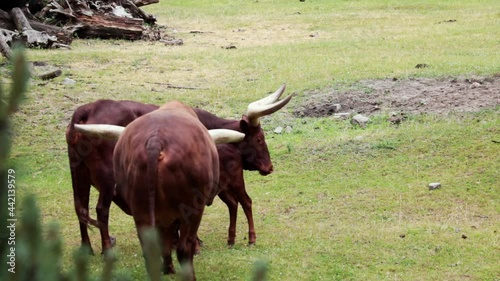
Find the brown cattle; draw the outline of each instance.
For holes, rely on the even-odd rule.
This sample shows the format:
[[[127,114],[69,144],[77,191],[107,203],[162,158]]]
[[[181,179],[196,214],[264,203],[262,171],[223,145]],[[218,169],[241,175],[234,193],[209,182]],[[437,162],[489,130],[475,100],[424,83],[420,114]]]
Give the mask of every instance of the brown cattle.
[[[191,271],[192,280],[194,280],[193,258],[196,245],[197,232],[205,206],[212,204],[214,198],[219,192],[219,160],[215,143],[193,110],[179,102],[173,101],[131,122],[124,130],[116,144],[113,155],[114,177],[116,181],[115,193],[127,204],[134,219],[139,237],[144,229],[156,226],[159,230],[163,248],[164,273],[174,273],[171,252],[175,241],[178,260],[180,264],[187,263]],[[83,126],[96,126],[94,125],[79,125]]]
[[[112,199],[125,213],[130,214],[130,210],[119,196],[113,197],[114,180],[112,170],[112,152],[116,142],[93,137],[89,138],[75,130],[74,124],[111,124],[125,126],[136,118],[157,108],[157,106],[128,101],[99,100],[95,102],[81,106],[74,113],[66,133],[76,212],[79,219],[82,239],[82,245],[91,246],[87,231],[86,225],[91,224],[100,227],[103,251],[113,246],[108,231],[109,208]],[[281,108],[288,103],[292,96],[277,101],[285,89],[284,85],[273,94],[248,106],[247,114],[243,116],[241,120],[227,119],[220,118],[206,111],[199,109],[194,109],[200,120],[207,129],[217,129],[222,128],[236,130],[245,133],[245,138],[242,142],[216,146],[220,154],[221,184],[227,186],[218,196],[227,204],[230,214],[230,224],[228,238],[228,244],[233,246],[235,239],[236,221],[238,204],[241,203],[247,217],[249,226],[249,243],[254,244],[256,238],[253,223],[251,206],[252,202],[245,189],[243,170],[258,170],[263,176],[271,173],[273,169],[263,132],[259,123],[259,117],[271,114]],[[88,204],[91,184],[100,191],[96,212],[98,217],[97,221],[90,219],[88,213]]]
[[[99,100],[99,101],[80,106],[74,113],[66,131],[66,137],[72,182],[75,209],[79,222],[82,246],[86,246],[92,251],[88,230],[89,224],[99,227],[100,231],[103,252],[113,246],[108,231],[109,209],[112,201],[126,213],[130,215],[130,209],[120,196],[113,197],[113,191],[115,184],[113,174],[112,155],[117,140],[110,140],[99,137],[87,137],[75,130],[74,124],[109,124],[121,126],[125,126],[137,118],[158,108],[158,106],[143,104],[131,101],[123,101]],[[89,201],[91,184],[100,192],[96,208],[97,222],[89,217]]]

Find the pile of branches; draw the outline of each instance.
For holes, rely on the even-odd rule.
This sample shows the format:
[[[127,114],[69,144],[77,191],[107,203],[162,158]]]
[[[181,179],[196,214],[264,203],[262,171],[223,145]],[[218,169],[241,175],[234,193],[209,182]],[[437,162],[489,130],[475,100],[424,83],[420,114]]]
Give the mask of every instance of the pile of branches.
[[[158,0],[3,0],[0,4],[0,51],[5,57],[10,58],[10,48],[14,43],[19,42],[28,47],[48,48],[69,47],[74,37],[85,38],[120,39],[137,40],[142,39],[149,27],[155,24],[156,18],[140,9],[139,7],[160,2]]]

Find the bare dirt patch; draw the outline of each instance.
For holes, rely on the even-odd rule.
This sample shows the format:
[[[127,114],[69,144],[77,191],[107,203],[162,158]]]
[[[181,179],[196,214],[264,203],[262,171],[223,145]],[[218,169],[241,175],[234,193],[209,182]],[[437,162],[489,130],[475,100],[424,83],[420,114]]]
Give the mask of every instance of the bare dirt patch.
[[[447,114],[451,112],[475,112],[483,109],[499,107],[500,103],[500,75],[489,77],[433,79],[427,78],[419,78],[404,80],[391,79],[377,80],[365,80],[351,86],[347,89],[329,88],[309,91],[305,93],[308,98],[294,110],[294,115],[301,117],[315,117],[328,116],[342,112],[357,113],[369,115],[386,112],[392,112],[410,114],[420,114],[424,113],[437,114]]]

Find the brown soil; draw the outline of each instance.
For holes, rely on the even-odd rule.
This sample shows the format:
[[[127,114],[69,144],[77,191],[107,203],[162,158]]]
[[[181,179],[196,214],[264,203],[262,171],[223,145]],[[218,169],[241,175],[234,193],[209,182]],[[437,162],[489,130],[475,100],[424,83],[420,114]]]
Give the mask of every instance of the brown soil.
[[[313,117],[327,116],[342,112],[357,113],[369,115],[385,112],[392,112],[408,114],[419,114],[423,113],[440,114],[447,114],[451,112],[475,112],[483,109],[499,107],[500,103],[500,74],[490,77],[434,79],[426,78],[419,78],[404,80],[391,79],[362,81],[345,90],[334,88],[312,90],[305,93],[307,99],[294,110],[294,115],[300,117],[304,116]]]

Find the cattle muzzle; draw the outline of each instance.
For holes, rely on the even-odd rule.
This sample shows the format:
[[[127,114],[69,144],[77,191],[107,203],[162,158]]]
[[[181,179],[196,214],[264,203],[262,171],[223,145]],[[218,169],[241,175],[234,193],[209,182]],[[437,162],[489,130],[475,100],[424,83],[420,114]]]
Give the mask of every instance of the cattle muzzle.
[[[273,171],[273,165],[270,165],[270,166],[263,169],[260,169],[259,171],[260,175],[265,176],[266,176],[272,173]]]

